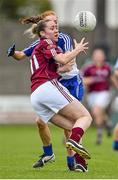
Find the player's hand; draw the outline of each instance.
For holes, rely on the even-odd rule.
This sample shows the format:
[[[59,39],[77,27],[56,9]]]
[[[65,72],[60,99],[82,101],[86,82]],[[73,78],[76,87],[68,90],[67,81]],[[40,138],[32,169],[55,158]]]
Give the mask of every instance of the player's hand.
[[[85,40],[85,38],[82,38],[80,42],[81,43],[77,43],[77,42],[74,38],[74,43],[76,50],[77,48],[79,52],[83,52],[82,51],[86,54],[86,49],[87,51],[89,42],[84,42]]]
[[[15,51],[15,44],[13,44],[7,51],[7,56],[10,57],[8,56],[13,56]]]

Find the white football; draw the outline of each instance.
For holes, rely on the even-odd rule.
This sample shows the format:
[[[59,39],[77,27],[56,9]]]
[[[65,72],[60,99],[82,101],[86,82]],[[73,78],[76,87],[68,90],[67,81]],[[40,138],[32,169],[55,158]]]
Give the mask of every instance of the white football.
[[[82,32],[86,32],[93,31],[95,29],[96,25],[96,18],[94,14],[92,12],[88,11],[81,11],[79,12],[78,12],[75,18],[74,22],[74,26],[78,31]]]

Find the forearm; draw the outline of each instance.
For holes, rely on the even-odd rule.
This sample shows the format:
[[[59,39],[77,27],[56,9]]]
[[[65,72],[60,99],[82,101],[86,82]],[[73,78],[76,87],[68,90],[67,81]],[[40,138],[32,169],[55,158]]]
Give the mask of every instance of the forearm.
[[[110,78],[111,82],[112,83],[114,87],[118,89],[118,80],[116,76],[114,75],[116,74],[112,75]]]
[[[60,63],[65,65],[66,64],[73,60],[81,51],[78,51],[75,47],[75,49],[70,52],[70,51],[63,54],[62,53],[57,55],[54,57],[56,61]]]
[[[75,57],[81,53],[79,52],[82,52],[87,53],[84,51],[88,49],[88,42],[84,43],[85,38],[81,38],[83,39],[79,42],[81,43],[77,43],[75,39],[74,42],[75,44],[75,48],[71,51],[69,51],[63,54],[61,53],[54,56],[56,57],[54,57],[56,61],[62,64],[66,64],[71,61],[71,60],[77,58]]]
[[[25,58],[26,56],[24,52],[22,51],[15,51],[12,57],[17,60],[21,60]]]

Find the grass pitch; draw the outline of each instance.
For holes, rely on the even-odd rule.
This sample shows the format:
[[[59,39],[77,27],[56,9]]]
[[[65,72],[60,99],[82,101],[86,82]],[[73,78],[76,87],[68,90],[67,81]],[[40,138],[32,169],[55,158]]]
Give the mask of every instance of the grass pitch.
[[[90,128],[86,133],[83,142],[84,145],[89,151],[91,153],[92,159],[88,161],[89,167],[89,172],[87,173],[69,172],[66,167],[66,151],[63,144],[63,131],[55,126],[49,125],[52,133],[53,145],[54,152],[56,156],[56,162],[47,164],[44,168],[38,169],[33,169],[32,164],[38,159],[38,155],[42,155],[42,146],[41,142],[39,138],[37,129],[35,125],[1,125],[0,128],[0,179],[98,179],[96,178],[103,179],[118,179],[118,152],[112,151],[112,137],[108,138],[104,132],[103,144],[98,146],[95,143],[96,133],[94,128]]]

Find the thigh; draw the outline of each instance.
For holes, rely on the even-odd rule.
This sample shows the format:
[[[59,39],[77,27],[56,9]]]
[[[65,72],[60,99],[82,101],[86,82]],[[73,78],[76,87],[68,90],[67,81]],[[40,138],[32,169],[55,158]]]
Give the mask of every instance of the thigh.
[[[75,100],[69,104],[61,110],[60,109],[59,114],[63,115],[64,116],[68,119],[72,121],[75,121],[79,118],[83,116],[87,116],[91,117],[90,113],[88,111],[84,106],[82,103],[77,100]]]

